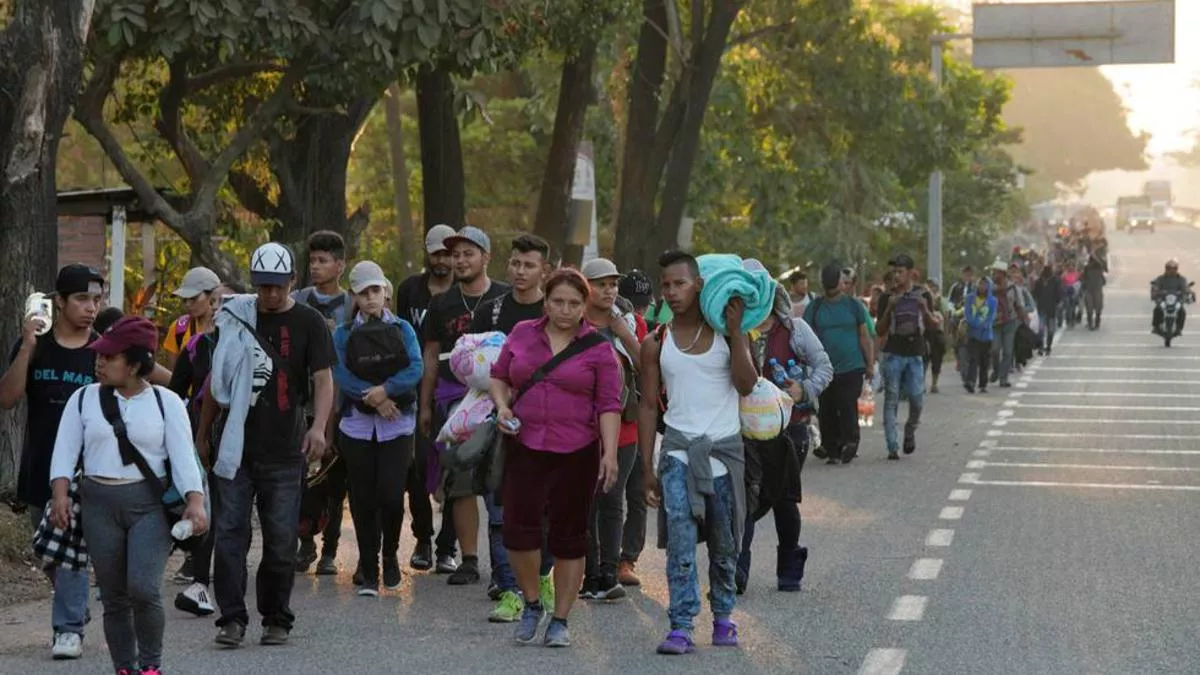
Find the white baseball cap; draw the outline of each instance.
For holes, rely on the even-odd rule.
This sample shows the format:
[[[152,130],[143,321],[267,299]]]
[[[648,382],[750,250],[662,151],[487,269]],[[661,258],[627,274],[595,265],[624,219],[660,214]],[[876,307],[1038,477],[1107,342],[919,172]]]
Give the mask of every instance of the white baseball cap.
[[[425,237],[425,245],[427,253],[431,255],[437,253],[448,251],[448,247],[445,243],[445,239],[455,236],[456,232],[450,225],[438,224],[430,228]]]
[[[252,284],[256,286],[283,286],[287,284],[293,279],[295,272],[294,257],[290,249],[281,243],[269,242],[256,249],[251,258],[250,275]]]
[[[387,279],[379,265],[371,261],[361,261],[354,265],[349,275],[349,285],[352,292],[358,294],[373,286],[377,286],[386,290],[389,284]]]

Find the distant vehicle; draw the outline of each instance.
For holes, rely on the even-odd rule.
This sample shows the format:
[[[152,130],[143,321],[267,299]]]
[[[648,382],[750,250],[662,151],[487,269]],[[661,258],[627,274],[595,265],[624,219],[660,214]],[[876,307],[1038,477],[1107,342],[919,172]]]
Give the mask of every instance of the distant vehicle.
[[[1156,220],[1155,214],[1150,209],[1140,206],[1130,210],[1126,221],[1126,228],[1130,234],[1137,230],[1149,230],[1152,234],[1155,230]]]
[[[1168,224],[1173,221],[1173,198],[1170,181],[1162,180],[1145,181],[1143,188],[1143,196],[1149,200],[1154,217],[1159,223]]]
[[[1116,224],[1118,229],[1126,229],[1129,225],[1130,214],[1135,210],[1143,210],[1148,211],[1153,215],[1151,199],[1144,195],[1138,195],[1136,196],[1125,196],[1118,199],[1116,208],[1117,212],[1116,219]]]

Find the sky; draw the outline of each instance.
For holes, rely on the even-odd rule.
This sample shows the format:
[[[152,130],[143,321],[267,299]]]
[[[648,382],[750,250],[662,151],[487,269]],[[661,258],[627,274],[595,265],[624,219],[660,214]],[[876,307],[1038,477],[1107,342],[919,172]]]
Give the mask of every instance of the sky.
[[[1148,131],[1151,135],[1148,147],[1153,165],[1164,164],[1161,156],[1172,151],[1185,150],[1193,146],[1189,132],[1200,127],[1200,86],[1194,86],[1200,79],[1200,42],[1193,35],[1185,36],[1184,26],[1200,26],[1200,0],[1176,0],[1175,64],[1106,66],[1100,69],[1114,84],[1129,110],[1128,123],[1134,131]],[[941,4],[953,7],[970,15],[972,0],[941,0]],[[1002,0],[1012,4],[1039,0]],[[1104,0],[1077,0],[1087,2]]]

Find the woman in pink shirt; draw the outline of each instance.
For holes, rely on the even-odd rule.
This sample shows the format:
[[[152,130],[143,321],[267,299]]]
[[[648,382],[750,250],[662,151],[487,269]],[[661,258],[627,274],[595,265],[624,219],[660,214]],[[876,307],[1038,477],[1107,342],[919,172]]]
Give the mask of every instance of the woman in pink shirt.
[[[514,326],[491,373],[491,396],[495,402],[500,429],[507,434],[504,477],[501,491],[505,514],[502,536],[526,604],[516,635],[517,642],[530,645],[544,629],[544,644],[553,647],[570,646],[567,617],[580,589],[584,572],[590,509],[598,488],[608,491],[617,478],[617,447],[620,423],[622,372],[612,345],[583,320],[590,286],[578,270],[566,269],[556,272],[546,284],[546,317]],[[548,547],[554,558],[555,604],[552,617],[539,599],[539,572],[543,534],[543,517],[549,515]],[[568,356],[531,386],[531,377],[557,355],[569,348]]]

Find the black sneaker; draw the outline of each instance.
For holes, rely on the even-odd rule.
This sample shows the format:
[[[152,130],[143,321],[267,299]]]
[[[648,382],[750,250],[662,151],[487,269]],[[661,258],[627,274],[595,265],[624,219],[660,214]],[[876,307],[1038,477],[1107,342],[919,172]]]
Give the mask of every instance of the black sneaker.
[[[465,585],[478,583],[481,579],[477,563],[472,561],[464,561],[448,579],[447,583],[450,585]]]
[[[365,579],[362,569],[361,562],[356,569],[352,577],[352,581],[353,585],[358,586],[363,586]]]
[[[906,433],[903,443],[903,450],[904,454],[909,455],[913,453],[916,449],[915,434],[911,433]]]
[[[400,566],[397,557],[384,557],[382,561],[382,575],[384,587],[390,590],[395,590],[401,587],[402,578]]]
[[[858,448],[856,444],[850,443],[843,447],[840,457],[843,464],[850,464],[857,455]]]
[[[317,564],[315,571],[315,574],[320,575],[335,575],[338,573],[338,569],[335,555],[327,554],[321,556],[320,560]]]
[[[436,571],[437,574],[452,574],[458,569],[458,565],[454,557],[455,556],[443,554],[437,556]]]
[[[588,577],[584,582],[578,597],[585,600],[595,600],[599,591],[599,579],[595,577]]]
[[[306,539],[301,541],[296,560],[295,569],[296,573],[302,574],[307,572],[313,563],[316,561],[318,556],[316,550],[315,541],[310,539]]]
[[[379,585],[377,581],[371,580],[366,580],[358,589],[356,592],[358,596],[365,597],[378,597],[379,593]]]
[[[232,621],[220,627],[216,636],[215,642],[220,645],[233,648],[240,647],[244,640],[246,629],[245,625],[236,621]]]
[[[182,563],[173,576],[173,582],[182,585],[189,585],[194,582],[193,559],[191,554],[187,553]]]
[[[614,574],[605,574],[597,579],[596,591],[593,599],[600,601],[612,601],[622,599],[626,597],[627,593],[623,586],[619,583]]]
[[[899,460],[899,453],[895,450],[888,450],[887,460]]]
[[[275,625],[270,626],[266,626],[260,640],[260,644],[266,646],[277,646],[287,644],[289,637],[289,630],[281,626]]]
[[[414,570],[425,571],[432,569],[433,565],[433,560],[432,545],[428,542],[418,542],[410,559],[410,565]]]
[[[827,456],[827,452],[823,445],[819,445],[814,449],[812,451],[813,456],[819,459],[825,459]]]

